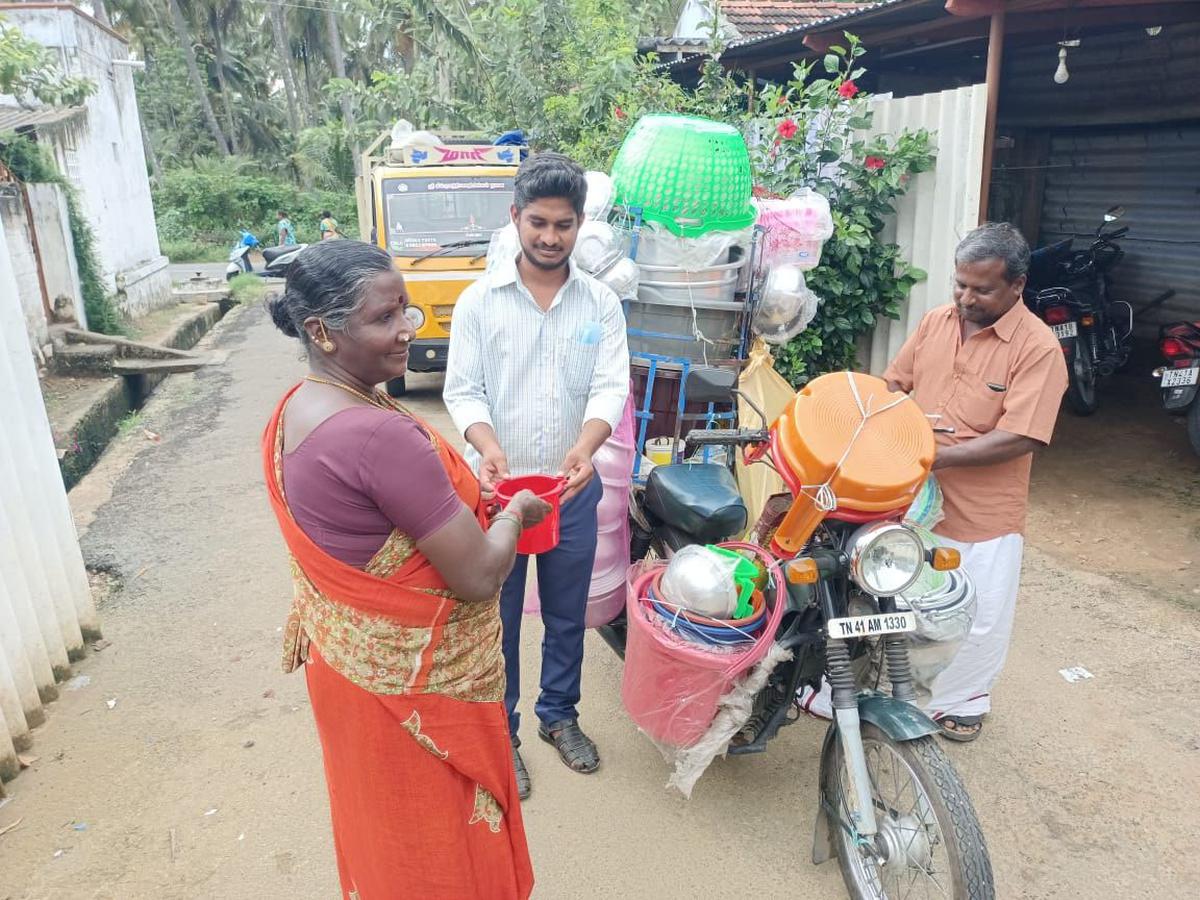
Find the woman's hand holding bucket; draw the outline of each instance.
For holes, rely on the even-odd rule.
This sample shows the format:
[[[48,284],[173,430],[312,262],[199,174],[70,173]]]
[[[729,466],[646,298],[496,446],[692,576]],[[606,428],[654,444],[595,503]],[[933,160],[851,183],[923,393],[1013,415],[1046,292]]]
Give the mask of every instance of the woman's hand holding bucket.
[[[541,499],[530,490],[526,489],[517,493],[505,509],[513,512],[521,519],[522,527],[527,528],[533,527],[543,522],[552,510],[551,504]]]

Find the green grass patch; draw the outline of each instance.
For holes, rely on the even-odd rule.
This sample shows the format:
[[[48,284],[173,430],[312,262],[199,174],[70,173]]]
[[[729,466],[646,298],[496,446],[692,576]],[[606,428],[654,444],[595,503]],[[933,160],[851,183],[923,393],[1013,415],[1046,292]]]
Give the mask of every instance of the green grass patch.
[[[270,290],[265,280],[257,276],[246,274],[235,276],[229,283],[230,294],[236,303],[249,305],[262,302]]]
[[[118,433],[123,437],[143,427],[143,418],[141,412],[134,411],[129,413],[118,422]]]
[[[160,238],[160,250],[174,263],[214,263],[227,261],[229,253],[229,248],[223,245],[187,240],[164,240]]]

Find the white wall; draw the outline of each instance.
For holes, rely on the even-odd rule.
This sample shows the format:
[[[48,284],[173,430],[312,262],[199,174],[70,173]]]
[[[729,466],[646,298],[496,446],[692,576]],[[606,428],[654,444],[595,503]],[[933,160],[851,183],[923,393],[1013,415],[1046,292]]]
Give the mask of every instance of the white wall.
[[[708,40],[711,36],[713,10],[716,0],[687,0],[677,22],[673,37],[679,39],[699,39]],[[722,19],[722,32],[725,38],[736,38],[737,32]]]
[[[0,234],[0,404],[5,424],[0,430],[0,730],[0,773],[11,763],[11,749],[29,745],[29,729],[45,720],[42,704],[57,697],[56,682],[70,675],[70,662],[83,654],[84,641],[99,636],[99,625],[56,456],[38,379],[24,332],[22,312],[7,243]]]
[[[20,193],[15,184],[11,184],[0,198],[0,218],[3,224],[3,236],[9,249],[9,265],[31,347],[39,348],[48,343],[50,339],[36,261],[31,245],[31,232]]]
[[[954,268],[953,255],[957,242],[978,224],[986,106],[986,86],[981,84],[926,95],[874,101],[873,134],[899,133],[904,130],[929,129],[938,151],[935,169],[914,177],[905,196],[896,203],[896,215],[882,236],[899,244],[902,258],[928,273],[926,280],[914,286],[907,301],[901,307],[899,320],[882,319],[866,341],[865,354],[869,372],[880,375],[928,310],[950,302]]]
[[[24,8],[19,4],[2,4],[0,11],[8,24],[18,27],[26,36],[58,52],[67,71],[95,82],[98,91],[86,101],[86,118],[80,127],[61,131],[53,139],[65,173],[79,190],[83,211],[95,231],[98,252],[109,291],[129,294],[118,298],[128,313],[139,314],[170,301],[170,282],[166,258],[160,254],[134,87],[134,69],[112,65],[112,60],[130,58],[126,43],[74,8]]]

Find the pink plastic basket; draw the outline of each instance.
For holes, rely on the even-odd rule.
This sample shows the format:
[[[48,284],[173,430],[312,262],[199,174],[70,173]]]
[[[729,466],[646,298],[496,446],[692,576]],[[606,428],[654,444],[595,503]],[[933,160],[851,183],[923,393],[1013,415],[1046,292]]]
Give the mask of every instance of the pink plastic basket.
[[[622,692],[623,704],[635,723],[655,741],[678,748],[690,747],[707,731],[717,713],[719,699],[728,692],[734,681],[763,658],[773,641],[785,606],[777,595],[784,582],[777,561],[757,545],[730,542],[719,546],[754,552],[766,566],[771,580],[765,595],[771,611],[759,639],[743,651],[732,653],[713,652],[680,638],[653,624],[650,613],[643,602],[649,585],[662,566],[648,570],[636,566],[630,570],[626,606],[628,625]]]

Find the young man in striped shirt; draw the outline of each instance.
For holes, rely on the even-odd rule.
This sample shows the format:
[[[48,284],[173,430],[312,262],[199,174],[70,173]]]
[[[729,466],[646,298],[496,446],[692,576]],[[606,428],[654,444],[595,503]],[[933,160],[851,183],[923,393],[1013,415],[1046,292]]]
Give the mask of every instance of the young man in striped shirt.
[[[541,691],[535,707],[539,736],[556,747],[564,763],[579,773],[593,773],[601,762],[596,746],[578,726],[585,612],[597,542],[597,507],[603,488],[594,475],[592,457],[609,436],[622,415],[629,389],[629,361],[624,319],[619,300],[612,291],[575,267],[570,258],[583,218],[586,182],[582,169],[563,155],[544,152],[524,162],[515,180],[513,214],[521,250],[465,290],[454,308],[444,399],[449,412],[469,444],[468,459],[477,470],[485,493],[506,477],[533,474],[563,475],[566,479],[559,546],[538,558],[538,582],[545,636],[542,647]],[[520,629],[529,557],[520,555],[500,595],[507,674],[506,699],[519,792],[524,800],[532,785],[519,751]]]

